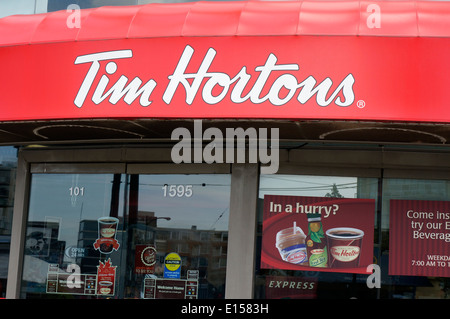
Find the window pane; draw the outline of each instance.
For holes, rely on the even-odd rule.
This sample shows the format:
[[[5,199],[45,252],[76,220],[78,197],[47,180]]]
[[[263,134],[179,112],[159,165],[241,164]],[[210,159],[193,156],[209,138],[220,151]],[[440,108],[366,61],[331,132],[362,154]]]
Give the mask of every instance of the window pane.
[[[9,258],[12,224],[14,200],[15,183],[17,163],[17,150],[13,147],[0,147],[0,297],[4,298],[6,294],[7,278],[8,274]]]
[[[322,229],[323,235],[320,241],[313,239],[313,241],[325,243],[328,228],[342,222],[347,226],[363,222],[367,231],[363,240],[376,228],[376,203],[378,184],[378,178],[369,178],[325,176],[278,175],[261,175],[260,180],[258,223],[258,244],[256,265],[255,298],[292,298],[305,299],[338,298],[374,298],[374,291],[359,288],[366,287],[366,275],[359,274],[363,271],[353,268],[347,273],[335,268],[336,259],[331,254],[331,245],[327,244],[326,248],[309,245],[312,227],[309,221],[314,219],[309,215],[319,215],[321,224],[317,229],[319,234]],[[263,221],[265,236],[274,235],[273,228],[284,228],[285,220],[296,221],[292,229],[302,228],[302,239],[294,244],[290,243],[285,247],[278,247],[277,254],[271,254],[274,245],[267,246],[268,241],[263,239]],[[281,198],[280,214],[267,214],[264,220],[263,213],[267,206],[263,209],[265,195],[272,195],[271,199]],[[313,207],[313,204],[301,205],[297,204],[309,201],[322,203],[320,214],[306,213],[307,206]],[[336,213],[339,218],[327,213],[327,203],[341,203],[340,210]],[[326,262],[319,263],[320,257],[311,258],[313,249],[317,252],[325,250]],[[364,262],[371,264],[374,251],[364,251]],[[358,208],[363,199],[368,199],[369,205],[364,206],[364,216]],[[348,204],[345,214],[352,218],[344,217],[344,202]],[[363,247],[357,250],[362,258]],[[278,208],[274,207],[268,209],[276,213]],[[284,259],[288,251],[290,259]]]
[[[110,174],[32,174],[23,268],[21,298],[30,298],[223,298],[226,268],[230,190],[230,175],[132,175]]]
[[[20,14],[31,14],[35,13],[35,0],[17,0],[15,1],[1,1],[0,4],[0,18],[11,15]]]
[[[410,225],[417,222],[424,223],[419,233],[426,234],[438,233],[448,235],[449,231],[444,226],[440,229],[426,228],[427,222],[433,225],[437,222],[444,225],[448,216],[444,215],[444,219],[437,219],[435,208],[440,206],[439,201],[450,201],[450,180],[400,179],[386,178],[383,182],[382,213],[382,244],[381,249],[382,253],[381,258],[383,277],[383,284],[380,297],[388,299],[443,299],[448,298],[449,279],[444,277],[430,276],[388,275],[389,263],[399,263],[405,265],[403,269],[404,275],[420,266],[420,262],[428,256],[446,255],[449,253],[444,253],[449,244],[444,239],[415,239],[407,235],[409,229],[419,230],[419,227]],[[390,214],[404,213],[399,210],[391,212],[390,204],[392,200],[396,200],[407,205],[408,209],[418,208],[413,201],[423,201],[422,210],[413,210],[433,213],[435,218],[409,218],[407,223],[390,225]],[[403,234],[400,242],[405,244],[410,252],[418,258],[414,264],[406,258],[399,260],[390,251],[390,242],[400,244],[390,237],[395,235],[398,231]],[[432,260],[430,265],[421,268],[425,271],[435,268],[440,270],[445,268],[437,266]],[[435,243],[441,247],[433,252],[431,248]],[[445,209],[440,211],[446,213]],[[427,259],[422,261],[426,263]]]
[[[111,216],[123,220],[123,206],[120,202],[123,197],[122,187],[124,183],[122,175],[104,174],[33,174],[31,182],[28,222],[26,231],[24,265],[22,279],[22,288],[21,293],[23,298],[41,298],[45,296],[54,296],[58,293],[64,296],[87,296],[94,297],[97,293],[95,285],[96,281],[86,275],[97,275],[97,267],[109,258],[114,266],[120,264],[121,250],[104,254],[99,246],[96,250],[94,244],[99,237],[99,218]],[[115,234],[118,243],[122,243],[122,221]],[[73,282],[69,276],[72,272],[76,274]],[[77,281],[82,279],[83,283]]]
[[[225,281],[230,193],[230,175],[136,175],[131,177],[131,201],[137,201],[136,207],[130,206],[130,228],[134,228],[132,235],[133,243],[129,246],[132,251],[128,256],[135,256],[139,248],[154,245],[156,252],[156,263],[153,269],[148,268],[134,273],[127,283],[129,288],[127,297],[148,298],[223,298]],[[193,283],[190,289],[186,288],[183,296],[177,295],[171,285]],[[180,267],[172,271],[166,267],[167,262],[166,258],[171,255],[180,262]],[[198,277],[198,282],[189,281],[190,273]],[[135,259],[131,258],[128,262],[136,267]],[[149,281],[150,277],[156,281]],[[164,291],[163,287],[170,287]]]

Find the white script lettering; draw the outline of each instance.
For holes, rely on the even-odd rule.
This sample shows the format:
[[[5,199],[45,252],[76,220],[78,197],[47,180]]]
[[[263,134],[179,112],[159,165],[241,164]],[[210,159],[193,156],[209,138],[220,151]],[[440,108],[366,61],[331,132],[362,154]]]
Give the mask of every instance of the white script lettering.
[[[336,86],[328,76],[320,82],[310,75],[300,81],[296,75],[300,70],[300,66],[294,63],[286,64],[278,64],[278,57],[271,52],[263,65],[256,66],[253,72],[248,72],[248,67],[243,65],[234,77],[228,73],[210,71],[217,53],[215,49],[209,47],[196,72],[188,74],[187,69],[192,69],[191,60],[194,54],[194,49],[188,44],[184,49],[173,73],[168,76],[169,82],[162,96],[162,101],[169,105],[176,94],[185,94],[185,103],[191,105],[199,94],[204,103],[212,105],[217,104],[227,98],[233,103],[242,103],[248,101],[254,104],[268,102],[276,106],[282,106],[295,99],[302,105],[315,97],[316,104],[324,108],[332,103],[342,107],[350,106],[355,100],[353,89],[355,81],[353,74],[349,74]],[[89,68],[77,93],[74,103],[78,108],[82,107],[91,91],[91,101],[98,105],[107,99],[112,105],[118,103],[121,99],[129,105],[139,98],[139,104],[144,107],[148,106],[153,102],[149,99],[157,84],[153,78],[144,83],[138,76],[130,81],[128,77],[122,74],[113,84],[109,75],[114,75],[118,70],[119,59],[133,58],[132,49],[96,53],[78,56],[74,63],[81,64],[90,63]],[[101,65],[100,61],[105,61],[105,66]]]
[[[105,93],[109,80],[107,75],[103,73],[91,99],[95,104],[99,104],[109,96],[110,103],[115,104],[123,97],[124,101],[129,105],[141,94],[140,101],[141,106],[147,106],[152,103],[149,99],[152,92],[156,85],[155,80],[150,80],[141,87],[142,80],[136,77],[127,85],[129,79],[123,74],[116,83]],[[75,64],[91,63],[90,67],[77,94],[74,102],[77,107],[81,108],[100,68],[99,61],[117,59],[132,58],[132,50],[121,50],[98,53],[80,56],[75,60]],[[111,60],[106,66],[104,71],[108,74],[114,74],[117,70],[117,64]]]
[[[192,47],[186,46],[173,74],[168,77],[170,81],[163,96],[164,103],[170,103],[177,89],[181,85],[186,93],[186,103],[191,105],[199,90],[202,82],[207,79],[201,93],[204,102],[211,104],[216,104],[224,99],[233,84],[235,84],[230,94],[230,98],[233,103],[240,103],[248,100],[256,104],[262,103],[268,100],[271,104],[279,106],[288,103],[300,88],[297,99],[303,105],[315,95],[317,104],[321,106],[327,106],[334,101],[339,106],[350,106],[354,101],[353,85],[355,80],[352,74],[348,74],[331,95],[327,98],[333,84],[331,79],[327,78],[317,85],[317,80],[311,75],[299,83],[296,77],[287,71],[297,71],[301,68],[296,64],[277,64],[277,58],[272,52],[268,57],[264,65],[256,67],[255,71],[260,73],[247,95],[242,96],[251,78],[245,66],[232,78],[227,74],[220,72],[208,72],[217,52],[212,48],[208,50],[197,72],[193,73],[185,73],[194,52]],[[271,75],[276,71],[284,72],[274,80],[265,96],[261,95]],[[217,85],[221,88],[220,93],[214,96],[212,92]],[[280,96],[282,89],[288,90],[287,94]],[[338,94],[342,91],[344,101]]]

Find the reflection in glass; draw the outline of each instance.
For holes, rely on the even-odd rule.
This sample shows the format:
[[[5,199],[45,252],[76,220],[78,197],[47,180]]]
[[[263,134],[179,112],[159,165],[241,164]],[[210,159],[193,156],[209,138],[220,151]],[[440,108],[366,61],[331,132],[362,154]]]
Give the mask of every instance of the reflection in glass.
[[[378,178],[368,178],[340,176],[278,175],[261,175],[260,180],[258,214],[258,227],[257,242],[259,246],[257,250],[255,278],[255,298],[278,298],[307,299],[346,298],[373,298],[374,292],[367,289],[360,291],[359,287],[365,287],[367,276],[358,274],[344,273],[302,271],[298,270],[260,269],[263,208],[264,195],[281,195],[315,197],[352,198],[376,199],[378,190]],[[292,289],[276,287],[279,283],[288,284]],[[378,223],[375,219],[375,229]]]
[[[24,250],[24,264],[22,276],[21,298],[224,298],[227,249],[231,175],[159,175],[87,174],[32,174]],[[154,282],[168,279],[173,281],[163,284],[183,293],[175,295],[156,289]],[[169,256],[175,256],[171,264],[167,262]]]
[[[31,182],[28,221],[26,230],[24,264],[22,279],[22,297],[27,298],[43,297],[48,289],[48,276],[72,269],[74,264],[78,267],[81,274],[96,274],[99,261],[107,257],[94,248],[93,244],[98,237],[98,218],[106,216],[113,216],[123,220],[123,176],[110,174],[33,174]],[[112,254],[108,256],[114,265],[120,261],[120,254]],[[71,295],[83,294],[83,291],[71,290]],[[122,230],[117,235],[122,238]],[[59,282],[61,288],[66,284]]]
[[[167,278],[165,271],[164,258],[171,253],[175,253],[180,256],[181,262],[180,274],[176,277],[182,280],[186,279],[189,271],[198,271],[199,278],[197,295],[198,299],[207,298],[224,298],[224,292],[228,234],[230,190],[230,184],[231,180],[229,175],[131,175],[130,180],[130,209],[129,213],[130,227],[129,248],[132,252],[137,245],[154,245],[156,250],[156,262],[154,270],[151,274],[134,273],[126,282],[127,289],[126,298],[146,298],[144,283],[145,278]],[[134,253],[129,253],[128,265],[135,265]],[[160,294],[160,298],[173,298]]]
[[[12,226],[14,200],[15,184],[17,165],[17,151],[15,147],[5,146],[7,147],[0,147],[0,297],[4,298],[6,295],[6,291],[8,271],[10,245]]]

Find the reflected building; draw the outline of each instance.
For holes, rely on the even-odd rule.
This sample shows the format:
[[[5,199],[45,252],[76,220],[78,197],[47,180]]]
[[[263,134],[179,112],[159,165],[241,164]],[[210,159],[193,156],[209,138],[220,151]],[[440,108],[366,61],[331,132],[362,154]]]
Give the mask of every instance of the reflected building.
[[[123,231],[123,218],[120,219],[117,237],[121,246],[127,246],[129,250],[127,263],[128,273],[134,273],[134,265],[136,246],[141,244],[154,245],[157,251],[155,275],[162,278],[164,261],[167,254],[174,252],[180,255],[182,264],[181,277],[185,277],[187,270],[199,270],[199,278],[216,285],[224,282],[226,269],[228,231],[214,230],[199,230],[195,225],[188,229],[158,227],[158,218],[154,218],[154,212],[140,212],[137,224],[129,226],[128,238]],[[78,241],[78,247],[83,248],[83,256],[76,257],[76,262],[81,268],[81,273],[96,273],[98,264],[100,258],[110,258],[118,264],[120,257],[115,254],[110,256],[102,255],[92,247],[98,236],[98,220],[81,220]]]

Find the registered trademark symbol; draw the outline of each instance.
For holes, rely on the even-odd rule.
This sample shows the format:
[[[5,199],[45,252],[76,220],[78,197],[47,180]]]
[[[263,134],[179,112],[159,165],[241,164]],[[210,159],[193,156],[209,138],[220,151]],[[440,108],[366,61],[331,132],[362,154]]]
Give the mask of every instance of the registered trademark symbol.
[[[358,100],[357,103],[357,107],[360,108],[364,108],[365,106],[365,101],[363,100]]]

